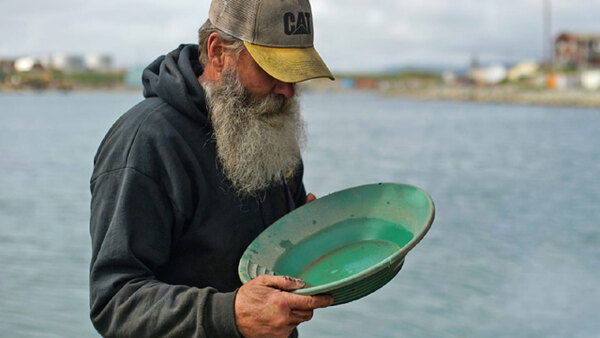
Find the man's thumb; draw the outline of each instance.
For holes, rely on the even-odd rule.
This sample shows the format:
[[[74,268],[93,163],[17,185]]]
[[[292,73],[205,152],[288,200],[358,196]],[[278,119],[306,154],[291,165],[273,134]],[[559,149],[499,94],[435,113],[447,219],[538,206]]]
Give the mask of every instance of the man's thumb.
[[[305,287],[305,282],[301,279],[295,278],[288,276],[276,276],[262,275],[262,280],[263,284],[267,286],[285,291],[291,291]]]

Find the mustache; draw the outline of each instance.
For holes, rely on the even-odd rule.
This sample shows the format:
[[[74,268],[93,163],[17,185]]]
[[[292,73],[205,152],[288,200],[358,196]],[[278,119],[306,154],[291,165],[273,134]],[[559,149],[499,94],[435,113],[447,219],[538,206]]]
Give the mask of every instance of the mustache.
[[[292,103],[292,100],[287,98],[281,94],[269,94],[265,97],[261,98],[249,99],[249,102],[247,102],[247,106],[253,111],[257,112],[259,116],[264,117],[272,116],[281,114],[287,112]]]
[[[281,94],[270,93],[262,97],[253,97],[244,86],[240,83],[239,78],[234,68],[229,68],[224,72],[215,96],[225,96],[236,97],[239,105],[244,107],[244,110],[250,112],[254,115],[261,116],[269,116],[278,115],[289,111],[291,107],[295,104],[296,96],[288,98]]]

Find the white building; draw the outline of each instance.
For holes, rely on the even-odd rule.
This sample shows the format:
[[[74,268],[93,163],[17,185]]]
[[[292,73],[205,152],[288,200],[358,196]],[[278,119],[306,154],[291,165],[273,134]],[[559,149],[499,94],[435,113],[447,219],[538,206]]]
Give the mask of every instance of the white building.
[[[477,84],[483,84],[490,85],[497,84],[501,82],[505,79],[507,75],[507,71],[505,67],[501,65],[497,64],[498,65],[492,65],[487,67],[483,67],[471,68],[469,72],[469,78],[473,80]]]
[[[72,55],[58,54],[54,54],[50,59],[50,64],[54,69],[66,72],[77,72],[85,70],[85,66],[83,58],[79,56]]]
[[[526,61],[517,64],[508,70],[507,76],[508,80],[513,81],[517,81],[522,79],[533,78],[538,72],[540,68],[539,64],[535,62],[531,61]]]
[[[583,71],[580,76],[581,86],[585,89],[592,91],[594,91],[600,89],[600,70],[586,70],[588,71]]]
[[[16,59],[14,65],[15,70],[18,72],[27,72],[33,70],[35,66],[40,66],[41,64],[39,59],[29,56],[24,56],[26,57],[21,57]]]
[[[85,65],[87,70],[102,72],[106,72],[112,70],[112,66],[113,60],[109,55],[91,54],[87,54],[85,60]]]

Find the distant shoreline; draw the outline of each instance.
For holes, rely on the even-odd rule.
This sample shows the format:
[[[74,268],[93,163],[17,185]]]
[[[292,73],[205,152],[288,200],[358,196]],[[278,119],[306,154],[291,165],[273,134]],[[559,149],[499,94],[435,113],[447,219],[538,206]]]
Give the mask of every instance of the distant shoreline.
[[[544,90],[522,89],[506,87],[437,87],[435,88],[408,90],[399,90],[379,91],[384,95],[430,100],[493,103],[524,104],[551,106],[586,107],[600,107],[600,92],[587,91],[583,90]]]
[[[9,93],[13,94],[22,93],[61,93],[65,94],[74,93],[82,93],[105,92],[118,92],[129,93],[138,92],[141,94],[144,88],[140,86],[116,86],[114,87],[101,87],[93,88],[95,87],[85,88],[86,87],[78,88],[64,89],[54,88],[34,89],[30,88],[22,89],[10,89],[0,88],[0,94],[4,94]]]
[[[434,85],[417,88],[389,89],[366,89],[342,88],[336,85],[323,82],[315,82],[310,84],[303,85],[304,90],[308,92],[329,92],[368,93],[390,97],[398,97],[431,101],[446,101],[515,104],[573,107],[585,107],[589,108],[600,107],[600,91],[589,91],[582,89],[567,89],[553,90],[529,88],[522,88],[518,86],[505,85],[491,86],[458,86]]]
[[[398,97],[430,101],[446,101],[515,104],[527,104],[548,106],[581,107],[593,108],[600,107],[600,91],[570,90],[545,90],[523,89],[503,86],[489,87],[477,87],[473,86],[461,87],[439,86],[427,88],[409,89],[347,89],[335,87],[308,84],[302,84],[303,90],[307,92],[325,93],[329,92],[344,93],[361,93],[379,95],[387,97]],[[142,93],[143,89],[141,86],[117,86],[119,87],[96,88],[76,88],[64,90],[54,88],[37,90],[33,89],[8,89],[0,88],[0,94],[13,93],[81,93],[104,92]]]

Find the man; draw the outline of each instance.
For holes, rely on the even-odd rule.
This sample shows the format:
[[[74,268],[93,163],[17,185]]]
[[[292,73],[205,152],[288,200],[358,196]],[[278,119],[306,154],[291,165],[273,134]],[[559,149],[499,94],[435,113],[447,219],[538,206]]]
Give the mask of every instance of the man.
[[[274,221],[295,208],[314,199],[312,194],[306,195],[302,181],[303,169],[299,152],[304,133],[295,96],[295,83],[317,77],[334,78],[313,48],[312,14],[308,0],[213,0],[208,21],[199,31],[200,46],[184,45],[153,62],[143,73],[145,99],[121,117],[106,135],[95,158],[91,184],[91,217],[92,257],[90,275],[91,319],[96,329],[104,336],[125,337],[238,337],[284,337],[296,334],[295,328],[300,323],[311,319],[314,309],[331,305],[331,296],[301,296],[288,292],[303,287],[304,282],[290,277],[261,276],[241,287],[236,267],[244,250],[255,237]]]

